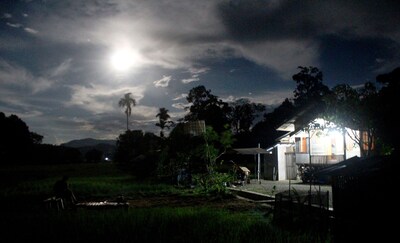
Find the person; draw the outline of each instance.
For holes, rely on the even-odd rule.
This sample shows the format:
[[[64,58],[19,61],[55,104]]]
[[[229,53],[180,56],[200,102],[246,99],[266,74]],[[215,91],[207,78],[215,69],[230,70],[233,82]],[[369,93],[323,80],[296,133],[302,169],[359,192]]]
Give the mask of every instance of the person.
[[[65,175],[59,180],[55,182],[53,189],[55,196],[59,198],[62,198],[65,203],[72,203],[73,205],[76,204],[77,200],[74,194],[70,188],[69,189],[68,181],[69,177]]]

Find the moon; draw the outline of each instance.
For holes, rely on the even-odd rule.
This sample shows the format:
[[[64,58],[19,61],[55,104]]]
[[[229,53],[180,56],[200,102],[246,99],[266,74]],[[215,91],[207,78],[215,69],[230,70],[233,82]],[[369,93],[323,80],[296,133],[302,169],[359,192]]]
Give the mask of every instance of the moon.
[[[138,58],[136,53],[130,49],[126,48],[128,49],[121,49],[114,51],[114,52],[111,56],[111,64],[113,68],[119,71],[126,71],[132,68],[135,64]]]

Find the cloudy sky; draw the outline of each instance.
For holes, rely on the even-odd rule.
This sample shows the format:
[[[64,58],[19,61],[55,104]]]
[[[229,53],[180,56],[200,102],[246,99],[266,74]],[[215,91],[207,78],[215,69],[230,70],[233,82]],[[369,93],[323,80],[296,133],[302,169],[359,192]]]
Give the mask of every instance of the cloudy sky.
[[[374,80],[378,74],[388,72],[400,65],[400,5],[398,1],[344,0],[320,1],[268,0],[118,0],[59,1],[55,0],[2,0],[0,4],[0,111],[7,115],[15,114],[25,121],[31,130],[44,136],[44,143],[57,144],[75,139],[85,138],[114,139],[126,129],[124,112],[117,104],[124,93],[131,92],[137,103],[132,112],[130,128],[158,133],[156,115],[160,107],[166,108],[174,120],[184,116],[187,103],[185,98],[189,90],[202,84],[215,95],[228,102],[243,97],[273,108],[287,98],[291,98],[295,87],[292,75],[298,72],[297,66],[316,66],[323,72],[325,84],[331,87],[342,82],[355,86]]]

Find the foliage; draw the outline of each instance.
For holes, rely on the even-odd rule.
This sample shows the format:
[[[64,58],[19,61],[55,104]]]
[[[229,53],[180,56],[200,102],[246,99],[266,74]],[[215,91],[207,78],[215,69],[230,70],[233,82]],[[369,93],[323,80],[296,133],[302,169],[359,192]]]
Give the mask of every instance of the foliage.
[[[398,134],[398,132],[393,132],[393,129],[397,130],[397,119],[394,118],[395,113],[398,109],[398,100],[400,92],[400,66],[389,72],[384,74],[378,75],[376,79],[379,84],[383,86],[380,91],[378,96],[379,108],[376,115],[379,119],[379,121],[376,125],[378,135],[383,141],[384,145],[393,147],[395,150],[400,151],[400,144]]]
[[[186,115],[184,119],[185,121],[189,121],[204,120],[206,124],[212,127],[215,131],[220,132],[225,130],[225,125],[230,123],[228,117],[230,112],[230,108],[227,103],[219,99],[216,95],[211,94],[211,90],[207,90],[203,85],[192,88],[189,92],[187,97],[187,101],[192,104],[189,108],[189,114]]]
[[[233,142],[233,137],[231,131],[227,129],[219,134],[210,126],[206,126],[206,132],[200,136],[192,136],[184,132],[183,124],[178,124],[172,131],[161,154],[161,162],[158,170],[159,174],[166,174],[175,178],[180,170],[184,169],[193,174],[202,174],[201,180],[198,180],[198,184],[206,191],[209,191],[212,183],[217,183],[216,187],[218,191],[222,191],[219,187],[223,184],[218,180],[219,176],[216,173],[217,161],[221,155],[225,153],[226,149],[230,148]]]
[[[98,163],[102,161],[103,156],[103,152],[97,149],[93,148],[94,149],[90,149],[87,153],[86,151],[85,158],[86,162],[91,163]]]
[[[118,105],[121,107],[125,107],[125,113],[127,118],[126,122],[127,128],[128,131],[129,129],[129,116],[131,115],[132,107],[132,106],[136,106],[136,100],[133,98],[131,96],[132,93],[126,93],[123,98],[120,99]]]
[[[158,174],[163,176],[176,177],[179,170],[185,168],[193,173],[197,171],[201,171],[203,166],[202,160],[197,153],[194,152],[197,146],[203,142],[202,138],[197,136],[191,136],[184,132],[183,123],[178,123],[174,128],[165,142],[164,142],[160,157],[160,162],[158,168]]]
[[[160,147],[160,138],[156,136],[152,133],[145,133],[140,130],[132,130],[134,131],[127,130],[125,133],[120,135],[117,140],[117,145],[115,154],[114,158],[116,162],[128,168],[133,173],[138,176],[147,176],[151,174],[155,173],[157,167],[158,157],[159,156],[158,151]]]
[[[210,126],[206,126],[206,133],[204,134],[204,138],[205,142],[203,146],[198,146],[204,160],[207,161],[207,169],[209,172],[213,170],[216,165],[216,162],[218,158],[225,153],[227,149],[231,148],[233,141],[233,137],[231,131],[227,129],[219,134]]]
[[[198,192],[208,194],[215,195],[221,195],[230,194],[230,192],[227,186],[230,183],[235,179],[234,175],[229,173],[222,173],[214,171],[209,173],[198,174],[193,177],[194,183],[197,187],[196,188],[200,191]]]
[[[155,116],[159,118],[159,122],[155,124],[157,125],[156,126],[160,127],[161,131],[160,132],[160,137],[164,137],[164,130],[165,128],[170,129],[170,128],[173,124],[173,121],[170,121],[170,115],[168,114],[168,110],[164,108],[160,108],[159,111],[159,113]]]
[[[79,163],[83,163],[84,161],[83,157],[81,153],[78,149],[74,148],[55,145],[45,144],[38,144],[40,145],[35,145],[32,153],[32,157],[25,163],[44,164],[64,164],[69,163],[74,164]]]
[[[323,75],[321,71],[316,67],[311,66],[309,67],[305,67],[299,66],[300,72],[292,76],[297,85],[296,89],[294,91],[294,102],[297,107],[304,107],[312,103],[316,103],[320,102],[323,96],[329,93],[329,88],[322,83]]]
[[[251,102],[247,99],[243,98],[229,104],[231,108],[231,113],[230,117],[233,130],[236,134],[241,133],[246,133],[250,132],[250,130],[253,124],[254,119],[258,116],[259,113],[265,111],[265,105],[258,103],[258,104]]]
[[[29,128],[24,121],[19,118],[18,116],[13,114],[7,117],[3,112],[0,112],[0,154],[2,161],[6,161],[20,163],[29,163],[28,160],[32,160],[32,153],[36,145],[40,145],[42,141],[43,136],[30,131]]]
[[[378,94],[375,86],[371,82],[366,82],[363,88],[355,89],[346,84],[339,84],[332,88],[332,92],[324,98],[326,105],[326,109],[324,115],[326,119],[333,122],[342,129],[349,128],[360,131],[367,134],[367,141],[364,141],[360,133],[353,133],[351,134],[347,131],[350,138],[359,145],[360,149],[368,146],[366,150],[362,149],[362,156],[367,156],[371,154],[372,150],[373,138],[377,137],[375,128],[377,122],[375,114],[378,107],[377,96]]]
[[[286,98],[283,102],[270,113],[264,114],[264,119],[258,123],[254,126],[248,139],[251,142],[248,144],[241,143],[238,147],[253,147],[259,143],[261,143],[262,147],[266,147],[271,146],[277,141],[274,140],[282,134],[276,130],[276,127],[292,116],[295,110],[295,108],[293,104],[290,100]]]

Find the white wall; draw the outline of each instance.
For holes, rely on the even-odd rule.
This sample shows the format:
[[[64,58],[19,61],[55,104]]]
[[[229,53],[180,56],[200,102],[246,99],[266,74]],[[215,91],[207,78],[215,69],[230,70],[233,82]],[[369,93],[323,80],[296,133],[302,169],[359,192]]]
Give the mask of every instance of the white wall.
[[[294,145],[284,144],[280,144],[276,147],[277,151],[278,167],[278,180],[285,180],[287,179],[286,168],[286,157],[285,153],[290,151],[287,150]]]

